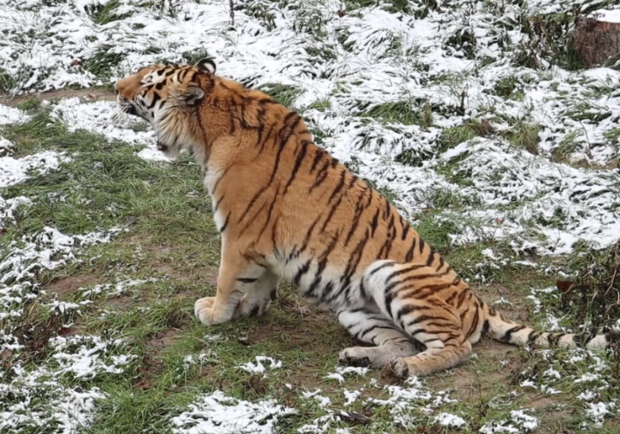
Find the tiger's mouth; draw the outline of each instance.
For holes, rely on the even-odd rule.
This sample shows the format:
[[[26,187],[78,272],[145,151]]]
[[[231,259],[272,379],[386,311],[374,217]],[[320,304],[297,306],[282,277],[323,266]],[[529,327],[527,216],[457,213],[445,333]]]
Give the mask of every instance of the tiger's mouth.
[[[121,111],[130,115],[136,116],[140,116],[133,104],[130,103],[125,101],[120,101],[119,99],[119,103]]]

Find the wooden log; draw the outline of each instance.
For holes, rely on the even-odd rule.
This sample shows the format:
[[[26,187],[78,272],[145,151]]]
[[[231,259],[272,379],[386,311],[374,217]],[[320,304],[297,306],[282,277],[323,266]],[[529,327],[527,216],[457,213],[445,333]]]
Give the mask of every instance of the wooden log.
[[[576,25],[569,42],[571,47],[587,68],[604,64],[608,60],[617,56],[620,54],[620,9],[616,10],[604,10],[598,11],[589,16],[576,18]]]

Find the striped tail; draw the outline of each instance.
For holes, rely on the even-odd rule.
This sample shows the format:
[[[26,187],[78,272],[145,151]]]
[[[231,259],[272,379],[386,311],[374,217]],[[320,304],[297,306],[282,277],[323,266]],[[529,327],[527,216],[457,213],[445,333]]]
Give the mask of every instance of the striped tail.
[[[607,348],[610,344],[620,342],[620,331],[605,331],[601,334],[581,333],[554,333],[537,331],[527,326],[516,323],[506,318],[484,303],[482,307],[486,318],[483,330],[487,332],[494,339],[503,342],[519,346],[533,345],[540,347],[576,348],[579,347],[589,349],[598,350]]]

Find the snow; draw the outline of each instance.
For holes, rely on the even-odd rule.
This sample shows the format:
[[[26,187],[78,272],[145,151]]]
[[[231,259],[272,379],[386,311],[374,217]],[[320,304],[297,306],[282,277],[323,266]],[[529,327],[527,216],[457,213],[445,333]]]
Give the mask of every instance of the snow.
[[[345,376],[348,376],[350,374],[355,374],[363,377],[369,372],[369,368],[364,367],[344,366],[335,366],[335,372],[330,373],[323,378],[330,379],[334,379],[341,383],[345,381]]]
[[[23,123],[29,120],[30,116],[20,110],[16,108],[0,104],[0,125],[4,125],[17,124]],[[3,146],[0,143],[0,150]],[[1,140],[5,139],[0,139]]]
[[[8,156],[4,157],[0,157],[0,188],[8,187],[17,184],[26,180],[34,174],[39,175],[44,175],[49,172],[58,169],[61,164],[70,161],[64,154],[52,151],[44,151],[40,153],[31,155],[21,158],[15,158]]]
[[[540,421],[536,418],[525,413],[521,410],[510,411],[510,420],[494,421],[488,422],[481,427],[479,431],[482,434],[490,434],[501,433],[518,434],[530,432],[535,429],[540,425]]]
[[[254,403],[227,396],[219,390],[201,398],[189,406],[190,409],[171,419],[173,427],[172,432],[176,434],[199,434],[203,433],[216,434],[272,434],[276,424],[280,418],[298,413],[296,410],[279,404],[274,400],[262,400]]]
[[[453,414],[442,412],[437,415],[433,422],[446,427],[457,428],[463,427],[466,425],[466,421],[462,418]]]
[[[63,99],[54,106],[50,114],[51,118],[65,124],[70,132],[82,129],[97,134],[105,136],[108,141],[122,141],[134,145],[140,145],[145,147],[136,153],[145,160],[167,162],[171,161],[156,149],[156,137],[152,130],[140,131],[134,131],[139,128],[146,129],[146,123],[120,112],[116,103],[108,101],[97,101],[93,102],[83,101],[77,97]]]
[[[114,59],[107,83],[111,83],[142,66],[160,61],[181,62],[182,56],[207,50],[216,60],[219,74],[259,87],[275,83],[293,86],[301,91],[292,105],[301,110],[311,127],[322,131],[322,144],[338,158],[357,167],[356,172],[398,195],[397,205],[414,221],[421,211],[432,207],[437,192],[449,192],[464,201],[463,209],[453,212],[446,208],[433,218],[456,222],[457,230],[450,234],[454,243],[473,243],[485,239],[508,240],[517,251],[533,247],[542,255],[570,254],[579,240],[600,249],[620,239],[619,197],[618,173],[569,166],[555,159],[567,147],[565,162],[606,167],[620,157],[620,143],[613,132],[620,117],[620,96],[614,91],[620,83],[620,72],[607,68],[572,72],[553,66],[536,70],[512,63],[527,36],[514,23],[520,22],[523,11],[517,4],[502,4],[500,17],[493,1],[472,6],[464,0],[432,10],[424,20],[403,12],[391,13],[383,6],[363,7],[353,13],[339,14],[342,4],[334,0],[292,0],[288,6],[255,0],[235,11],[235,28],[230,27],[228,5],[219,1],[180,2],[163,9],[149,6],[138,0],[122,0],[113,14],[126,17],[100,24],[90,15],[99,1],[76,1],[54,6],[35,0],[26,3],[10,0],[0,18],[1,27],[10,29],[0,53],[0,64],[15,81],[15,92],[56,89],[72,84],[89,85],[101,82],[88,68],[99,59]],[[87,102],[72,98],[59,101],[51,113],[71,130],[81,128],[145,148],[136,151],[142,159],[168,161],[155,147],[154,133],[132,117],[119,115],[110,101]],[[521,125],[537,125],[539,154],[532,155],[497,136],[473,139],[449,150],[437,145],[443,130],[484,118],[498,132],[514,131]],[[413,112],[427,104],[433,107],[433,124],[427,127],[367,117],[367,112],[385,103],[403,103]],[[569,9],[570,2],[541,0],[526,5],[529,13],[553,13]],[[504,79],[512,82],[520,97],[498,96],[496,90]],[[472,56],[465,55],[466,46],[454,43],[472,30],[476,36]],[[470,180],[472,185],[463,185],[445,172],[445,164],[452,165],[461,158],[452,175]],[[421,164],[407,165],[398,160],[404,150]],[[322,111],[312,107],[319,102],[330,108]],[[19,117],[19,112],[4,112],[0,116]],[[617,11],[604,11],[607,17],[617,16]],[[414,11],[422,6],[410,4]]]
[[[259,88],[281,83],[300,90],[292,105],[302,113],[321,145],[377,186],[395,193],[397,205],[413,223],[431,209],[434,224],[452,223],[449,236],[453,245],[503,240],[517,253],[533,250],[539,255],[571,255],[577,242],[601,249],[620,240],[620,171],[611,169],[620,157],[620,72],[607,67],[571,72],[541,61],[540,70],[515,65],[520,49],[530,43],[518,24],[525,14],[554,13],[569,9],[569,0],[536,0],[527,2],[527,12],[514,3],[482,2],[461,1],[442,3],[423,20],[410,13],[391,13],[384,4],[341,13],[340,0],[292,0],[284,3],[251,0],[235,11],[235,27],[231,29],[227,1],[164,2],[166,8],[139,0],[120,0],[112,15],[124,18],[99,24],[94,18],[97,8],[110,3],[106,0],[75,0],[64,2],[6,0],[0,13],[0,26],[5,30],[0,46],[0,72],[15,95],[75,86],[107,85],[145,65],[161,61],[178,62],[205,50],[216,59],[219,74]],[[98,400],[107,398],[87,382],[101,375],[118,375],[135,361],[121,342],[81,335],[52,338],[48,344],[51,356],[39,366],[12,365],[12,381],[0,384],[0,429],[36,430],[48,424],[68,433],[80,431],[92,421]],[[108,242],[122,229],[110,228],[89,234],[67,234],[48,226],[7,245],[0,260],[0,320],[17,325],[26,316],[25,306],[45,293],[36,280],[41,271],[59,269],[79,261],[82,248]],[[272,433],[280,419],[297,412],[270,399],[250,403],[217,391],[202,396],[172,420],[175,433]],[[120,113],[115,102],[68,97],[42,105],[71,132],[81,129],[135,146],[136,156],[156,162],[169,162],[156,148],[156,136],[144,122]],[[605,363],[591,353],[580,353],[567,359],[566,364],[589,363],[571,373],[550,367],[537,377],[523,380],[521,384],[547,394],[558,393],[556,382],[573,380],[574,387],[588,388],[578,395],[589,421],[597,427],[618,404],[601,401],[600,387],[604,387]],[[364,403],[386,407],[394,425],[414,430],[419,421],[414,408],[428,413],[437,424],[458,429],[468,424],[462,417],[436,409],[452,401],[446,393],[430,391],[420,379],[410,379],[402,386],[385,386],[386,399],[370,398]],[[51,149],[27,156],[5,137],[0,136],[0,188],[11,187],[62,169],[72,156]],[[114,297],[148,281],[125,279],[78,289],[83,301],[70,302],[54,299],[40,305],[54,314],[66,316],[84,311],[95,297]],[[297,432],[350,432],[333,426],[340,421],[329,398],[317,392],[300,391],[320,414]],[[368,116],[368,112],[387,103],[399,104],[413,114],[432,107],[432,121],[428,126]],[[444,131],[485,119],[497,133],[445,148],[441,143]],[[484,424],[480,433],[525,432],[536,429],[541,422],[522,411],[513,411],[508,418]],[[8,229],[40,199],[25,196],[0,197],[0,230]],[[483,248],[484,261],[474,266],[477,280],[484,280],[491,268],[508,264],[535,266],[532,262],[509,259],[501,248]],[[535,125],[538,151],[535,156],[508,140],[509,133]],[[274,357],[259,356],[237,368],[257,375],[283,367]],[[0,126],[21,124],[32,118],[25,111],[0,104]],[[353,376],[366,376],[368,368],[337,367],[324,378],[343,383]],[[0,331],[0,351],[22,352],[24,343],[4,330]],[[218,359],[209,351],[184,357],[181,370]],[[363,392],[343,388],[344,406],[359,404]],[[461,204],[457,209],[439,204],[437,196],[452,194]],[[516,89],[510,97],[498,95],[497,88],[508,80]],[[537,295],[545,290],[532,289],[530,297],[537,313],[545,307]],[[545,313],[549,330],[561,330],[561,319]],[[620,22],[620,11],[599,11],[607,22]],[[475,37],[471,56],[466,45],[457,43],[471,32]],[[220,333],[204,336],[205,344],[228,339]],[[107,74],[94,75],[101,64],[113,64]],[[51,192],[49,200],[64,201],[65,197]],[[67,378],[87,386],[70,388]],[[421,2],[408,2],[414,11]],[[558,296],[553,287],[548,297]]]
[[[620,8],[615,10],[598,10],[593,16],[598,20],[596,21],[601,21],[611,23],[620,23]]]
[[[267,369],[271,370],[281,368],[282,366],[282,361],[276,360],[274,358],[265,356],[256,356],[255,358],[256,362],[249,362],[239,367],[239,369],[255,374],[258,373],[266,373]],[[269,365],[263,364],[265,362],[269,362]]]

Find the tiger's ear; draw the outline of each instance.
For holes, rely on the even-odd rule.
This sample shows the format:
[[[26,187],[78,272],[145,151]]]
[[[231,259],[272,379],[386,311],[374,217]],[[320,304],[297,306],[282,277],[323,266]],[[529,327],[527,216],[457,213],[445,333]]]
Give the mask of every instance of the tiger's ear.
[[[203,98],[205,93],[200,87],[196,86],[188,86],[181,96],[185,103],[190,106],[198,105]]]
[[[215,74],[216,68],[216,66],[213,60],[207,58],[201,60],[197,62],[195,66],[201,71],[207,72],[211,74]]]

